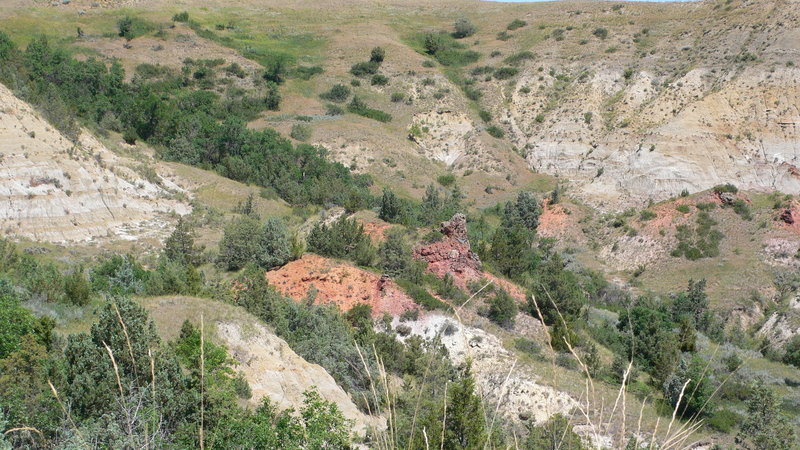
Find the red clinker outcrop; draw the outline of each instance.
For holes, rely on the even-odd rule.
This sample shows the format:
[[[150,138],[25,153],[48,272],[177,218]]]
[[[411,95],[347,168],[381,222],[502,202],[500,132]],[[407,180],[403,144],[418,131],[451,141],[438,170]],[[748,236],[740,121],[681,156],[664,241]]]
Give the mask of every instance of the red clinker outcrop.
[[[462,214],[456,214],[448,221],[442,223],[440,229],[444,237],[441,241],[419,246],[414,251],[414,258],[428,263],[428,270],[438,276],[443,278],[448,272],[455,277],[459,285],[465,285],[468,280],[480,279],[482,275],[480,259],[471,249],[467,236],[466,217]]]

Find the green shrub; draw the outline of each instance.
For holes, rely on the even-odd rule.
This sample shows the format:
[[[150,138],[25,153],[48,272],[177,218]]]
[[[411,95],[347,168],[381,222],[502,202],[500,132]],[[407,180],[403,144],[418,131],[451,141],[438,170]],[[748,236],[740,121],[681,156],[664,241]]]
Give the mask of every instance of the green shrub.
[[[514,67],[502,67],[496,70],[495,70],[493,75],[495,79],[502,80],[508,79],[514,76],[518,73],[518,69]]]
[[[384,86],[388,84],[389,78],[381,74],[376,74],[372,76],[371,81],[371,85]]]
[[[523,27],[527,25],[527,22],[523,20],[517,19],[515,19],[507,25],[506,29],[510,31],[513,31]]]
[[[227,270],[235,271],[241,269],[248,263],[254,261],[259,249],[258,246],[258,237],[260,229],[260,225],[258,219],[254,217],[245,215],[227,225],[224,230],[223,236],[219,244],[219,249],[218,262],[222,263]]]
[[[140,18],[132,17],[126,15],[117,22],[118,33],[120,37],[123,37],[130,41],[135,38],[151,32],[155,30],[155,27],[150,23]]]
[[[437,178],[437,181],[443,186],[448,187],[454,184],[455,182],[455,175],[451,173],[447,173],[449,174],[442,175]]]
[[[402,102],[406,95],[400,92],[395,92],[393,93],[392,93],[390,98],[391,102],[395,103]]]
[[[375,47],[371,50],[370,57],[370,62],[374,62],[375,63],[380,64],[384,61],[385,57],[385,50],[381,47]]]
[[[177,13],[172,17],[172,21],[177,22],[188,22],[189,20],[189,13],[186,11],[182,11],[184,12]]]
[[[311,131],[312,131],[310,126],[305,124],[294,124],[290,132],[290,136],[294,139],[300,141],[304,141],[308,140],[311,136]]]
[[[731,205],[735,213],[739,215],[742,219],[750,221],[753,217],[749,206],[745,201],[741,199],[737,199]]]
[[[534,119],[536,123],[543,123],[545,120],[545,115],[542,113],[540,113],[536,115]]]
[[[407,280],[402,279],[398,279],[397,282],[400,287],[418,304],[427,310],[451,310],[450,306],[433,296],[424,288]]]
[[[676,206],[676,210],[681,213],[686,214],[690,213],[691,210],[689,205],[683,204]]]
[[[515,300],[505,291],[500,289],[493,298],[487,301],[489,308],[487,317],[492,321],[501,326],[508,328],[513,327],[518,308]]]
[[[21,305],[17,296],[13,291],[13,286],[5,280],[0,280],[0,361],[19,348],[23,336],[33,332],[35,319],[33,315],[25,308]]]
[[[462,66],[476,62],[480,57],[480,53],[470,50],[464,50],[464,45],[454,40],[449,34],[441,33],[429,33],[425,35],[423,43],[426,53],[433,56],[441,64],[447,66]]]
[[[741,423],[743,419],[739,414],[725,409],[721,409],[714,412],[706,421],[707,425],[714,430],[723,433],[729,433]]]
[[[623,73],[623,78],[627,80],[630,80],[635,72],[633,68],[626,68]]]
[[[370,265],[375,258],[375,250],[369,237],[364,233],[363,226],[353,219],[347,219],[344,215],[329,225],[317,221],[307,238],[307,242],[309,251],[325,256],[352,260],[360,265]]]
[[[381,244],[378,250],[378,265],[384,274],[394,277],[404,276],[411,266],[412,262],[411,257],[411,251],[403,236],[403,232],[397,228],[389,229],[385,240]]]
[[[601,39],[605,40],[608,36],[609,32],[606,28],[598,27],[592,32],[593,35]]]
[[[332,116],[343,115],[345,111],[344,110],[343,108],[337,105],[331,104],[327,104],[326,107],[326,114],[330,116]]]
[[[377,73],[380,64],[373,61],[363,61],[365,62],[360,62],[353,65],[350,70],[351,74],[357,77],[363,77]]]
[[[491,113],[488,111],[482,109],[482,110],[479,111],[479,116],[485,123],[491,122],[492,118]]]
[[[477,101],[481,98],[483,94],[481,90],[469,86],[463,85],[462,89],[464,93],[467,98],[473,101]]]
[[[480,66],[473,68],[470,72],[472,76],[478,76],[486,74],[490,74],[494,72],[495,69],[491,66]]]
[[[281,99],[281,95],[279,91],[277,83],[273,82],[267,82],[267,91],[264,98],[264,106],[269,110],[275,111],[279,110],[280,106]]]
[[[82,306],[88,303],[91,291],[91,288],[82,268],[84,267],[77,267],[72,270],[72,272],[64,277],[64,289],[65,299],[73,305]]]
[[[459,18],[454,24],[454,30],[453,37],[460,39],[474,35],[478,28],[473,24],[466,18]]]
[[[350,95],[352,91],[347,86],[340,84],[336,84],[328,91],[320,94],[320,98],[331,101],[339,103],[345,102]]]
[[[713,220],[707,212],[701,211],[697,216],[696,221],[697,225],[693,228],[688,225],[680,225],[676,228],[677,232],[678,246],[671,254],[675,257],[683,256],[691,260],[695,260],[707,257],[716,257],[719,253],[719,244],[724,236],[721,231],[715,228],[717,222]]]
[[[717,204],[713,202],[700,202],[695,205],[699,210],[704,211],[709,211],[717,208]]]
[[[0,61],[4,61],[10,58],[12,54],[16,52],[16,45],[6,33],[0,31]]]
[[[238,63],[234,62],[228,66],[224,69],[226,73],[237,77],[243,79],[246,75],[246,73],[242,67]]]
[[[650,210],[642,210],[640,214],[640,220],[644,221],[648,221],[653,219],[657,217],[656,213]]]
[[[392,116],[385,112],[368,107],[362,100],[355,95],[349,105],[348,103],[347,110],[352,113],[381,122],[389,122],[392,120]]]
[[[535,59],[536,55],[529,51],[523,51],[511,55],[503,60],[505,63],[513,66],[517,66],[521,64],[526,61],[530,60]]]
[[[289,72],[291,77],[296,78],[303,80],[310,80],[314,76],[323,73],[324,69],[320,66],[299,66],[294,68]]]
[[[489,134],[493,137],[500,139],[504,137],[504,131],[500,128],[496,126],[492,125],[494,126],[488,126],[486,130],[488,134]]]
[[[496,35],[496,39],[503,41],[506,41],[512,38],[512,35],[507,32],[505,30],[500,32]]]
[[[734,185],[729,183],[721,185],[717,185],[712,188],[712,191],[717,194],[726,193],[737,194],[738,192],[738,188]]]

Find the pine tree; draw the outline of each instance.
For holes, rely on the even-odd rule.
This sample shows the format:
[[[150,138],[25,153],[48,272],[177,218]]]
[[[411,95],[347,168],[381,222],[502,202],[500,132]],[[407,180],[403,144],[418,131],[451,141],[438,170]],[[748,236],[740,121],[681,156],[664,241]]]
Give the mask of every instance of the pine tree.
[[[175,229],[165,242],[164,255],[167,259],[184,264],[194,265],[196,257],[196,251],[194,245],[194,235],[193,230],[189,223],[180,217]]]
[[[780,450],[793,448],[796,436],[792,426],[787,419],[780,412],[778,400],[773,392],[764,384],[763,380],[758,380],[752,387],[750,397],[747,401],[747,413],[735,441],[742,447],[749,450]]]
[[[255,262],[260,266],[266,269],[284,265],[290,258],[292,251],[287,229],[281,220],[277,218],[269,218],[262,227],[260,232],[258,249],[255,258]]]
[[[400,214],[400,204],[394,192],[387,188],[384,188],[379,215],[379,219],[389,222],[395,222],[398,218]]]

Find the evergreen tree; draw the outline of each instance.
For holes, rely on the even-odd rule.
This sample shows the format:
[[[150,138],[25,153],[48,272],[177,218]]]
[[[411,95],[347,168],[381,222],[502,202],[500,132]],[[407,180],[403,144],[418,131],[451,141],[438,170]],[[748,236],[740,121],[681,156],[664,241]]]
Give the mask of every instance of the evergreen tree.
[[[489,305],[488,318],[499,325],[508,328],[513,327],[518,308],[515,300],[503,289],[498,289],[494,297],[487,302]]]
[[[550,418],[544,425],[533,425],[527,438],[524,442],[524,448],[528,450],[582,450],[584,447],[580,438],[573,430],[567,418],[559,413]]]
[[[541,214],[541,207],[537,199],[530,192],[522,191],[518,195],[515,201],[506,203],[503,214],[503,226],[508,227],[512,227],[518,225],[534,233],[534,236],[539,223],[539,218]]]
[[[396,222],[399,217],[401,212],[400,203],[393,191],[387,188],[384,188],[380,207],[379,218],[387,222]]]
[[[482,404],[480,398],[475,392],[475,382],[471,374],[471,370],[468,365],[459,380],[450,384],[447,389],[446,405],[446,414],[441,396],[435,399],[435,404],[430,407],[421,424],[426,431],[429,448],[444,448],[449,450],[472,449],[482,449],[486,443],[487,436]],[[426,441],[420,431],[416,440],[415,448],[426,448]]]
[[[381,47],[374,47],[371,51],[370,61],[378,64],[382,63],[385,57],[385,50]]]
[[[396,229],[392,229],[378,249],[379,266],[384,273],[393,277],[398,277],[404,275],[411,263],[411,252],[403,237],[402,231]]]
[[[258,249],[255,256],[255,262],[263,268],[268,269],[284,265],[289,261],[292,251],[287,229],[281,220],[277,218],[268,218],[263,225],[259,236]]]
[[[673,408],[677,406],[679,416],[687,419],[713,415],[714,405],[710,400],[714,390],[708,378],[712,375],[706,371],[706,363],[698,357],[694,357],[688,362],[682,358],[673,374],[667,377],[663,385],[663,390],[665,398]],[[683,398],[680,397],[680,392],[687,380],[689,382],[686,386]],[[680,406],[677,404],[680,398]]]
[[[196,262],[197,252],[194,245],[194,232],[190,225],[182,216],[178,221],[174,230],[169,237],[165,240],[164,256],[170,260],[184,264],[192,265]]]
[[[751,388],[751,394],[747,402],[747,413],[736,437],[737,444],[748,450],[786,450],[794,448],[796,435],[792,425],[780,412],[779,402],[772,390],[759,379]]]
[[[219,245],[220,246],[218,260],[226,266],[227,270],[238,270],[245,266],[248,262],[254,261],[259,251],[260,247],[259,237],[261,231],[258,219],[250,216],[243,216],[235,220],[225,227],[223,236]]]
[[[375,250],[371,243],[370,238],[364,233],[363,226],[354,219],[348,219],[344,215],[329,225],[319,222],[313,227],[307,238],[309,250],[323,256],[351,259],[358,264],[370,265],[375,255]]]

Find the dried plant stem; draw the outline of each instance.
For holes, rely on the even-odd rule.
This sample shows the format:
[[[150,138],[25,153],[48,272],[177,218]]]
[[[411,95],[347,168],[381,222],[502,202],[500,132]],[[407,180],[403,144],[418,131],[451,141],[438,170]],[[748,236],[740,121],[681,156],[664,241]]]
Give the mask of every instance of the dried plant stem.
[[[445,385],[443,398],[444,397],[443,415],[442,422],[442,428],[440,444],[440,449],[443,450],[444,446],[445,438],[446,423],[447,411],[447,392],[448,384],[446,381]]]
[[[511,367],[500,388],[500,394],[497,400],[496,406],[491,422],[486,442],[484,448],[488,447],[491,440],[497,415],[498,415],[500,406],[505,393],[506,386],[515,367],[519,359],[515,359],[513,362]]]
[[[61,400],[56,389],[49,378],[48,380],[48,384],[54,396],[63,412],[67,418],[76,434],[80,439],[83,443],[86,448],[91,448],[79,430],[71,415]]]
[[[130,338],[127,329],[126,325],[121,315],[116,302],[114,302],[113,305],[119,322],[122,328],[123,333],[126,339],[126,343],[128,348],[131,359],[132,365],[134,372],[134,376],[138,379],[135,357],[133,352]]]
[[[204,316],[201,312],[200,329],[200,391],[200,415],[199,438],[201,450],[205,448],[204,437],[204,374],[205,370],[204,345]]]
[[[120,396],[120,403],[126,415],[128,432],[129,436],[133,436],[133,422],[128,409],[125,404],[125,396],[119,373],[118,365],[117,365],[112,349],[104,342],[102,342],[111,360],[119,390]]]

